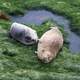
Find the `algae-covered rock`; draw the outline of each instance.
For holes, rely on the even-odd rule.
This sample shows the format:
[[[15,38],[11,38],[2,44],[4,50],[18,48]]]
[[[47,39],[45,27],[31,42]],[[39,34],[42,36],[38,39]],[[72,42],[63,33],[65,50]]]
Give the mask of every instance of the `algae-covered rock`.
[[[2,29],[0,33],[0,79],[3,80],[12,80],[10,79],[15,80],[77,80],[75,79],[79,80],[80,78],[79,74],[80,72],[80,56],[79,54],[75,55],[74,53],[74,55],[70,52],[69,52],[68,48],[65,47],[65,44],[63,47],[56,59],[50,63],[46,64],[42,63],[38,60],[37,55],[34,53],[37,48],[36,46],[38,45],[29,46],[25,46],[12,39],[9,38],[8,35],[5,34],[8,34],[2,31],[5,30],[7,32],[9,32],[8,31],[10,27],[11,23],[6,21],[1,21],[0,24],[1,29]],[[37,29],[37,31],[39,35],[40,38],[41,36],[41,35],[49,29],[51,23],[48,22],[44,24],[39,27],[32,26],[36,31]],[[15,53],[14,57],[13,55],[12,57],[12,53]],[[7,51],[4,50],[8,49],[7,50]]]
[[[3,80],[80,80],[80,54],[73,54],[68,50],[70,49],[65,47],[66,43],[64,45],[62,49],[59,54],[55,60],[48,64],[41,63],[38,59],[36,54],[34,54],[37,45],[29,46],[28,47],[21,44],[14,40],[9,38],[7,34],[10,28],[10,26],[12,23],[13,22],[9,21],[0,20],[0,79]],[[78,33],[80,32],[80,8],[79,10],[80,5],[80,1],[78,0],[62,0],[60,3],[60,0],[12,0],[0,0],[0,10],[2,10],[6,12],[7,13],[17,13],[19,14],[20,12],[24,13],[24,10],[27,9],[27,10],[32,9],[41,9],[43,8],[53,12],[56,12],[69,18],[71,22],[71,29],[72,27],[74,31]],[[49,28],[51,23],[48,23],[47,21],[47,23],[37,27],[34,25],[35,26],[31,26],[36,30],[37,30],[39,37],[40,38],[44,32],[45,33]],[[5,50],[5,53],[5,54],[3,54],[4,52],[3,50],[6,49],[7,47],[8,53],[8,54],[13,53],[13,52],[17,55],[12,57],[13,56],[4,55],[6,54],[7,54]],[[9,53],[8,50],[9,51],[11,52]],[[8,3],[10,4],[7,4]]]

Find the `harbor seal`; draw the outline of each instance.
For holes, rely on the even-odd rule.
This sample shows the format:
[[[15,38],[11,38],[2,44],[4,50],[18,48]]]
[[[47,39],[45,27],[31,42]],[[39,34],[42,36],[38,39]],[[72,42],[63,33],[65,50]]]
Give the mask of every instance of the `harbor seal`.
[[[29,27],[19,23],[14,22],[11,26],[9,33],[10,36],[14,39],[21,42],[22,43],[26,45],[29,45],[34,43],[37,42],[38,39],[37,32],[33,29]]]
[[[38,47],[37,51],[36,52],[38,57],[42,62],[47,63],[48,63],[53,60],[56,56],[60,49],[61,47],[62,49],[63,43],[63,36],[59,29],[57,28],[59,27],[52,27],[49,31],[45,32],[39,40]]]

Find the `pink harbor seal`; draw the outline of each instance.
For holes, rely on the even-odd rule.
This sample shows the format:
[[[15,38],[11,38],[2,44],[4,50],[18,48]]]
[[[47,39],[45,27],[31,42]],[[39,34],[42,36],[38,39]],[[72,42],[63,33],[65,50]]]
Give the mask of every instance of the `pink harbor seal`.
[[[29,45],[34,43],[37,42],[38,39],[37,32],[33,29],[29,27],[19,23],[14,22],[11,26],[9,33],[12,38],[16,40],[21,42],[22,43],[26,45]]]
[[[57,28],[59,27],[52,27],[49,31],[45,32],[39,40],[37,52],[36,52],[38,57],[42,62],[47,63],[48,63],[53,60],[56,56],[60,49],[61,47],[62,49],[63,43],[63,36],[59,29]]]

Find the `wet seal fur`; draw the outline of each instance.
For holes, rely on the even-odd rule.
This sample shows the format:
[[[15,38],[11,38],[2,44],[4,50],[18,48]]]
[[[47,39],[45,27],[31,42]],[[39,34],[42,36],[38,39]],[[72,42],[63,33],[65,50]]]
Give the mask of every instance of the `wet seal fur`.
[[[57,55],[59,51],[62,47],[63,45],[63,36],[59,29],[57,28],[59,27],[52,27],[49,31],[45,32],[39,40],[38,47],[37,51],[36,52],[38,57],[42,62],[47,63],[51,62]]]
[[[37,32],[33,29],[29,27],[19,23],[14,22],[11,26],[9,33],[9,36],[18,41],[26,45],[30,45],[36,43],[38,39]]]

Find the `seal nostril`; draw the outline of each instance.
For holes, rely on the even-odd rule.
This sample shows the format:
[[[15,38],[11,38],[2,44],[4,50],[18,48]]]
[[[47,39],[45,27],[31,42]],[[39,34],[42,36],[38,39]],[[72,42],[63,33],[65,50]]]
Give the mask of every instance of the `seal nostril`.
[[[27,36],[26,35],[25,39],[31,40],[31,37]]]
[[[35,41],[37,40],[33,39],[30,41],[37,42]]]
[[[25,40],[26,42],[30,42],[31,41],[31,37],[27,36],[26,35]]]
[[[33,38],[32,41],[35,41]]]

